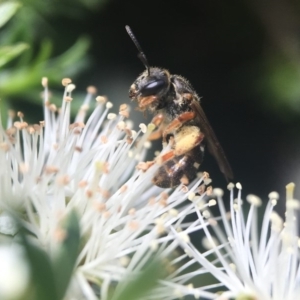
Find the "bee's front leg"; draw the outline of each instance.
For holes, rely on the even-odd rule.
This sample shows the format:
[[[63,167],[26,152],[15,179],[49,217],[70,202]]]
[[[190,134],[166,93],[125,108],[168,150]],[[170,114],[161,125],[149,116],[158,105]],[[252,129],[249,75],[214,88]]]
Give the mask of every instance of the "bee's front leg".
[[[163,127],[162,129],[163,116],[162,114],[158,114],[152,119],[151,123],[153,123],[158,129],[153,132],[149,135],[148,140],[150,141],[158,139],[162,137]]]

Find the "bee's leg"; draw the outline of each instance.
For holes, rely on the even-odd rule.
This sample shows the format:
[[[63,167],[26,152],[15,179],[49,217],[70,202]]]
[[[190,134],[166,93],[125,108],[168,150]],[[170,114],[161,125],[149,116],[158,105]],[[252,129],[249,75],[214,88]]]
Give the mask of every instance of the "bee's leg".
[[[162,114],[158,114],[152,119],[151,123],[153,123],[158,129],[153,132],[149,135],[148,140],[155,140],[161,138],[162,134],[163,131],[161,126],[160,126],[163,120],[163,116]]]
[[[159,129],[153,132],[149,135],[148,140],[149,141],[157,140],[157,139],[161,138],[162,134],[162,131],[163,130]]]
[[[136,169],[141,170],[145,172],[146,171],[152,166],[154,165],[155,161],[148,161],[146,162],[139,162],[137,166],[136,165]]]
[[[163,164],[171,159],[173,159],[175,156],[175,151],[173,150],[171,150],[167,152],[162,155],[161,155],[156,158],[156,162],[160,165]]]
[[[157,127],[162,123],[163,119],[163,115],[162,114],[158,114],[154,116],[151,122],[152,123]]]
[[[195,112],[191,111],[192,112],[185,112],[180,115],[176,118],[170,123],[166,126],[163,132],[163,142],[166,142],[166,138],[168,134],[172,133],[173,131],[178,129],[186,122],[191,120],[195,118]]]
[[[149,105],[155,101],[157,101],[157,97],[155,96],[149,96],[145,97],[141,97],[139,101],[139,104],[138,105],[141,110],[145,110]]]

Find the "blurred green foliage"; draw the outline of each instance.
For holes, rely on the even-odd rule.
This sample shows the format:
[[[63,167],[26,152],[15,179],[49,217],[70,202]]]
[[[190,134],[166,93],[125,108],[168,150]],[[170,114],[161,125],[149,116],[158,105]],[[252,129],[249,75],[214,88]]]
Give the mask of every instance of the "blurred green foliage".
[[[263,1],[257,0],[246,0],[245,2],[257,18],[255,21],[260,24],[263,38],[260,42],[262,46],[260,56],[257,60],[255,71],[255,82],[258,92],[259,105],[263,104],[267,112],[278,116],[279,119],[290,120],[298,118],[300,111],[300,43],[299,35],[300,21],[300,10],[299,1],[292,0],[282,1],[277,1],[267,0]]]
[[[76,213],[73,210],[64,221],[62,225],[63,230],[66,234],[65,238],[60,244],[57,248],[53,256],[53,268],[54,278],[57,294],[58,299],[63,298],[68,287],[73,271],[79,250],[80,236],[79,219]]]
[[[21,244],[25,248],[27,259],[31,272],[31,281],[26,291],[22,296],[21,300],[53,300],[70,299],[66,292],[74,272],[74,268],[79,251],[81,241],[80,236],[79,218],[75,211],[71,211],[62,221],[59,227],[61,235],[61,240],[59,234],[55,245],[49,245],[53,251],[50,253],[40,247],[31,241],[32,237],[28,232],[22,231],[19,235],[21,238]],[[152,290],[157,287],[159,280],[163,280],[167,275],[165,268],[165,264],[157,257],[151,257],[144,265],[139,268],[139,272],[129,272],[124,281],[118,283],[115,287],[111,286],[109,300],[120,300],[127,299],[136,300],[143,299]],[[94,283],[93,287],[96,291],[101,289],[101,281],[99,285]]]
[[[41,78],[45,76],[49,78],[52,86],[60,83],[63,77],[71,77],[79,74],[83,69],[87,67],[89,61],[86,54],[89,47],[90,42],[88,37],[80,36],[77,40],[71,47],[64,45],[63,47],[70,47],[59,51],[55,49],[61,46],[59,42],[49,37],[51,32],[51,23],[49,19],[56,14],[61,13],[68,14],[75,10],[80,8],[82,0],[72,1],[73,4],[68,11],[63,5],[55,5],[56,1],[47,1],[25,0],[21,2],[13,1],[5,1],[0,4],[0,94],[2,110],[6,111],[8,100],[12,101],[22,98],[22,101],[32,101],[36,103],[40,102],[39,95]],[[93,1],[86,2],[91,6]]]
[[[55,248],[51,255],[31,241],[29,236],[24,232],[20,234],[22,243],[25,248],[26,253],[31,272],[31,283],[22,299],[39,300],[56,300],[63,299],[72,276],[79,249],[80,235],[79,220],[75,211],[71,211],[64,219],[61,225],[60,229],[64,234],[62,239],[57,241],[56,245],[51,245],[52,248]]]
[[[266,60],[265,67],[265,71],[262,77],[260,75],[257,83],[258,89],[262,91],[264,96],[264,103],[267,110],[277,113],[281,118],[290,119],[292,115],[298,116],[300,112],[300,65],[294,62],[291,62],[288,58],[281,55],[271,56]]]
[[[112,294],[110,300],[121,300],[125,299],[136,300],[142,299],[152,290],[158,286],[158,280],[163,280],[167,275],[166,271],[162,262],[159,259],[155,258],[153,259],[149,259],[147,264],[142,269],[139,274],[128,276],[127,279],[119,283],[116,289],[116,292]]]

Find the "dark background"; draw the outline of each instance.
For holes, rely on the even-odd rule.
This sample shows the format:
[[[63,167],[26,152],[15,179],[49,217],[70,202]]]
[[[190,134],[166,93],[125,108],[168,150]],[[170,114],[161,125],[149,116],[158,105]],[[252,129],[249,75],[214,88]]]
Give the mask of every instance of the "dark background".
[[[202,106],[224,149],[235,175],[235,180],[243,184],[244,194],[253,193],[265,199],[270,191],[277,190],[284,199],[286,184],[291,181],[299,181],[300,146],[299,139],[300,120],[299,116],[300,108],[300,46],[300,7],[298,1],[258,0],[204,0],[172,1],[111,0],[95,4],[92,9],[84,8],[74,11],[69,16],[61,15],[52,16],[48,21],[52,28],[48,35],[59,40],[56,45],[56,52],[62,50],[65,45],[72,44],[78,36],[84,34],[90,36],[92,43],[89,54],[91,65],[74,80],[79,89],[83,89],[88,85],[95,85],[98,89],[98,93],[107,95],[112,102],[129,103],[128,88],[144,68],[137,56],[137,51],[125,30],[124,25],[130,25],[148,58],[150,65],[167,68],[171,73],[181,75],[187,78],[202,98]],[[213,179],[214,186],[226,187],[226,183],[213,158],[207,155],[202,170],[208,171]],[[131,117],[136,120],[136,128],[139,122],[147,122],[140,112],[132,110]],[[61,1],[56,3],[72,10],[70,1]]]

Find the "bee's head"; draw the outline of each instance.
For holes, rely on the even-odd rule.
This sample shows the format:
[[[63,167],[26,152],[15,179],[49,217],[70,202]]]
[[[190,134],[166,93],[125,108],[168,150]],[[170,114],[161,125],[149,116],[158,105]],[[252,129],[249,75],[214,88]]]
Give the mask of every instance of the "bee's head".
[[[168,71],[163,69],[157,68],[149,68],[142,73],[131,86],[129,92],[129,96],[132,100],[136,100],[138,103],[139,109],[143,111],[149,109],[152,111],[162,106],[163,96],[167,93],[170,87],[170,75]]]
[[[168,91],[170,87],[170,75],[168,71],[163,69],[154,67],[150,67],[146,57],[141,47],[129,26],[125,26],[127,32],[137,48],[139,52],[138,56],[146,68],[146,69],[136,80],[131,86],[129,92],[129,96],[132,100],[136,100],[138,104],[140,110],[144,111],[147,109],[154,111],[157,109],[162,108],[165,104],[163,103],[164,99],[163,95],[164,96]]]

